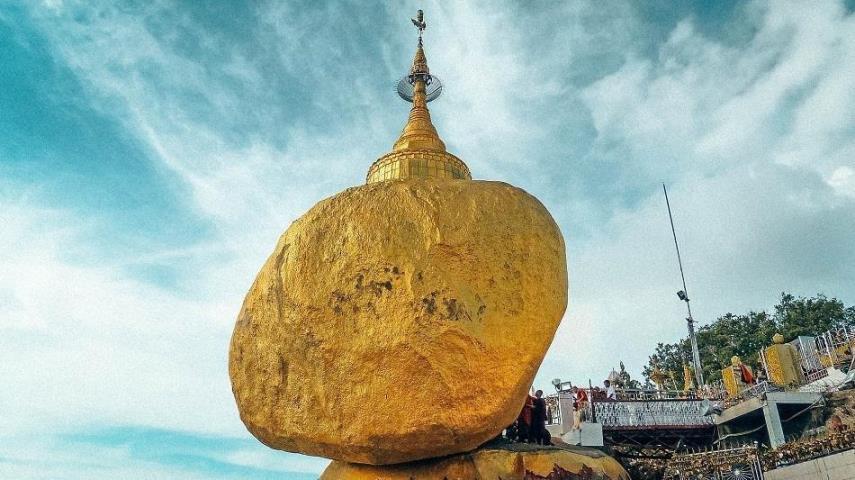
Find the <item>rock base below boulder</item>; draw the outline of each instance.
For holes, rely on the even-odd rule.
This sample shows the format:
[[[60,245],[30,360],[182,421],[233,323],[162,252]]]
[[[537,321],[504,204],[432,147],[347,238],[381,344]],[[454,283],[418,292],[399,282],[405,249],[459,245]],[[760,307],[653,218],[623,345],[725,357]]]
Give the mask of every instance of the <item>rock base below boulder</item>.
[[[503,444],[489,444],[471,452],[445,457],[394,465],[378,466],[355,464],[335,461],[322,473],[321,480],[514,480],[630,480],[629,475],[616,460],[597,450],[566,445],[554,446],[543,446],[507,443]]]

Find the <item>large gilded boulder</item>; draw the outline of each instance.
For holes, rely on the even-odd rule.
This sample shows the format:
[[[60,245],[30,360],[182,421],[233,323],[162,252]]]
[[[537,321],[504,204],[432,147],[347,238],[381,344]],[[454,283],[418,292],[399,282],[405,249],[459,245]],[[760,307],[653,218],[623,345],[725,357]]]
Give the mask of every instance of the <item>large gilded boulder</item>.
[[[472,452],[448,457],[396,465],[376,466],[332,462],[321,476],[320,480],[603,480],[630,480],[629,476],[622,466],[614,459],[597,450],[580,447],[542,447],[525,444],[485,447]]]
[[[554,220],[539,201],[522,190],[500,182],[409,179],[374,183],[352,188],[320,202],[290,226],[259,273],[244,302],[231,341],[229,367],[233,390],[243,423],[260,441],[273,448],[357,463],[391,464],[473,450],[514,421],[568,303],[564,241]]]

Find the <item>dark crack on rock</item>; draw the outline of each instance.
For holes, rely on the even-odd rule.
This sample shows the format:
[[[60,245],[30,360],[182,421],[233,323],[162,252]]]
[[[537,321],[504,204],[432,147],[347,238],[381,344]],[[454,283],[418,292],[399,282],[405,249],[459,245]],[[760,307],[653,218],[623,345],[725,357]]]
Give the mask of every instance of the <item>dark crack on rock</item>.
[[[436,309],[436,298],[432,295],[429,297],[424,297],[421,302],[424,304],[425,308],[429,314],[435,313]]]
[[[392,290],[392,284],[390,280],[385,281],[371,281],[369,285],[370,289],[377,297],[381,296],[384,290],[388,291]]]
[[[443,299],[443,304],[445,305],[448,318],[452,320],[459,320],[460,311],[457,304],[457,300],[453,298],[449,299]]]

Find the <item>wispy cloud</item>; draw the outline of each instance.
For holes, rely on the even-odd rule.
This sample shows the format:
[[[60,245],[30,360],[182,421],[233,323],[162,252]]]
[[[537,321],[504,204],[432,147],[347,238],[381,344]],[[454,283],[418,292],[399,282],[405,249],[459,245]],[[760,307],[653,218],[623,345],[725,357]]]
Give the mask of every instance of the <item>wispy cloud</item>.
[[[746,7],[745,19],[756,33],[746,43],[733,45],[698,33],[691,18],[679,22],[652,58],[632,57],[617,71],[587,86],[582,94],[598,132],[587,159],[610,169],[605,188],[626,202],[620,191],[636,192],[628,208],[612,209],[608,220],[590,237],[569,246],[576,299],[543,371],[559,371],[561,363],[574,359],[570,370],[606,372],[621,360],[605,354],[613,343],[634,345],[622,355],[629,364],[640,365],[655,342],[683,336],[682,307],[672,296],[679,285],[659,181],[669,182],[697,317],[706,322],[727,311],[766,308],[782,289],[803,293],[830,292],[852,301],[854,292],[848,287],[855,278],[855,257],[847,246],[847,228],[855,219],[855,206],[847,192],[855,119],[842,113],[855,107],[852,92],[855,87],[853,17],[838,4],[827,2],[808,12],[791,4],[756,2]]]
[[[4,357],[0,370],[15,387],[15,395],[0,395],[0,406],[6,412],[27,411],[27,415],[4,415],[0,421],[5,432],[55,424],[72,425],[94,418],[120,422],[144,422],[151,425],[176,426],[211,431],[238,431],[224,368],[226,353],[221,338],[229,336],[233,306],[210,298],[192,298],[131,278],[120,264],[89,265],[78,263],[67,254],[92,235],[91,226],[80,225],[74,212],[43,207],[35,203],[5,198],[0,200],[4,228],[0,234],[0,291],[4,301],[1,343]]]
[[[306,480],[318,477],[316,471],[324,466],[325,460],[292,455],[284,462],[282,456],[262,446],[252,439],[201,435],[172,430],[127,426],[115,426],[106,428],[84,428],[71,433],[52,433],[47,435],[16,437],[14,443],[4,442],[0,449],[0,472],[9,478],[28,479],[50,478],[87,479],[93,478],[164,479],[170,478],[229,479],[283,479]]]
[[[441,135],[478,178],[505,180],[530,190],[552,211],[567,238],[572,304],[536,381],[545,386],[552,377],[597,381],[622,359],[636,373],[655,343],[683,335],[683,305],[673,297],[679,281],[659,182],[668,182],[698,320],[771,304],[781,289],[809,295],[821,291],[855,303],[855,264],[848,225],[855,224],[855,16],[840,2],[818,2],[809,9],[790,3],[751,1],[728,13],[702,11],[657,12],[632,2],[582,2],[538,8],[509,3],[347,6],[328,4],[178,5],[164,0],[139,4],[54,1],[0,10],[0,25],[26,52],[40,52],[50,73],[28,98],[49,98],[80,132],[46,129],[24,142],[34,116],[0,117],[13,142],[0,149],[0,173],[7,174],[0,197],[0,372],[17,394],[0,396],[0,415],[2,471],[14,477],[43,479],[73,464],[79,478],[192,478],[212,469],[236,477],[244,466],[259,478],[281,471],[318,471],[324,462],[246,447],[254,443],[238,421],[226,373],[226,350],[235,314],[254,275],[287,225],[320,199],[362,182],[369,163],[389,149],[406,117],[407,105],[394,98],[393,82],[408,69],[415,37],[406,19],[417,7],[427,10],[426,47],[431,69],[446,82],[446,94],[430,108]],[[123,219],[123,208],[149,202],[153,220]],[[75,194],[88,188],[93,199],[110,189],[108,201],[82,203]],[[193,455],[164,462],[176,450],[154,448],[162,440]],[[156,237],[150,231],[169,215],[171,227]],[[103,153],[82,148],[103,135]],[[68,157],[61,183],[49,176]],[[28,71],[38,68],[34,55],[22,61]],[[48,431],[50,441],[33,440],[34,433]],[[50,152],[32,154],[35,144]],[[21,167],[13,161],[44,165]]]

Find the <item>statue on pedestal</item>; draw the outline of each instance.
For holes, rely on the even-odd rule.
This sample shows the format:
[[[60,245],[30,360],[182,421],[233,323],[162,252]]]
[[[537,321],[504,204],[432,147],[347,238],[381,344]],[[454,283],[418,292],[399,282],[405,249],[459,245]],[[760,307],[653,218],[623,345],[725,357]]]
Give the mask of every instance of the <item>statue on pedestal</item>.
[[[796,348],[790,344],[784,343],[784,336],[777,332],[772,338],[773,344],[766,348],[764,352],[768,375],[771,383],[781,386],[795,386],[803,384],[805,380],[803,372],[800,365],[800,356]]]
[[[665,390],[664,385],[665,380],[667,376],[657,367],[659,366],[654,364],[652,374],[651,372],[650,379],[654,382],[657,390]]]
[[[742,362],[739,356],[733,356],[731,359],[731,365],[722,369],[722,378],[729,397],[737,397],[742,391],[755,383],[754,375],[750,367],[749,367]]]
[[[683,366],[684,386],[683,390],[685,394],[691,391],[695,390],[694,378],[694,374],[692,370],[688,364],[684,363]]]

